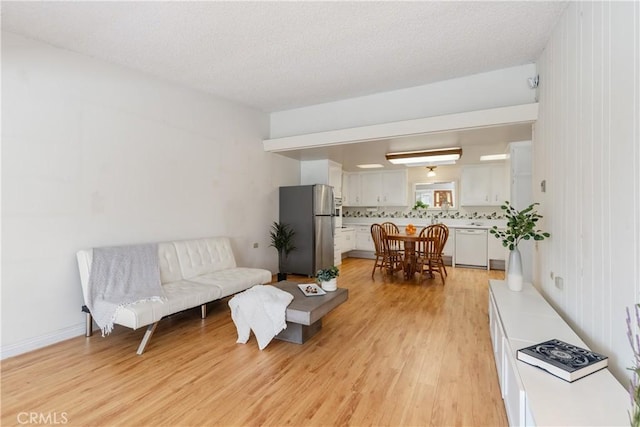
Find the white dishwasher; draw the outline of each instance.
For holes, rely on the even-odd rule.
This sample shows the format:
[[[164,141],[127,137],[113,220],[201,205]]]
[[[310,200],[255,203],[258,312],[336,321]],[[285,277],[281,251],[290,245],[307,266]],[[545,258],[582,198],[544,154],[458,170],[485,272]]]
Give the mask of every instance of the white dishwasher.
[[[455,265],[461,265],[482,267],[486,268],[488,260],[487,251],[487,229],[464,229],[455,229]]]

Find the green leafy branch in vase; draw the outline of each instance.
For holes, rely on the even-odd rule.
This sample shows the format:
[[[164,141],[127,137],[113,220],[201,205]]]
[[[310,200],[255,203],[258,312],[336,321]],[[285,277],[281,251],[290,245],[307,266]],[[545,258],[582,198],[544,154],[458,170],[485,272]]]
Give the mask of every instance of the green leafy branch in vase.
[[[533,203],[526,208],[520,211],[516,210],[507,200],[501,208],[505,213],[507,220],[506,228],[502,231],[496,226],[489,230],[495,237],[502,240],[502,244],[510,250],[514,250],[518,245],[521,240],[528,240],[532,239],[536,241],[544,240],[544,238],[550,237],[550,234],[536,229],[536,223],[543,217],[536,212],[535,207],[538,203]]]

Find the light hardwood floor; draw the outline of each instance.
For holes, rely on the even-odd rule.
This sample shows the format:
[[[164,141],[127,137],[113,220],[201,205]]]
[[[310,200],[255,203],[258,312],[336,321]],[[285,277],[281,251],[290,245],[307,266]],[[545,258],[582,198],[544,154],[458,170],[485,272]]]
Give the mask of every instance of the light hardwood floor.
[[[138,357],[135,351],[143,333],[119,327],[105,339],[96,332],[92,338],[78,337],[43,349],[2,361],[2,426],[20,425],[28,413],[43,414],[59,424],[86,426],[142,426],[283,425],[306,426],[329,425],[426,426],[507,426],[491,349],[487,312],[489,278],[503,278],[505,272],[449,268],[449,277],[444,287],[439,278],[405,282],[398,272],[394,278],[384,278],[378,271],[371,281],[372,260],[348,259],[342,264],[339,286],[349,288],[349,300],[325,317],[322,330],[303,346],[274,340],[261,352],[253,336],[246,345],[238,344],[226,299],[209,305],[209,316],[201,321],[198,308],[161,321],[145,353]],[[310,281],[299,276],[296,281]]]

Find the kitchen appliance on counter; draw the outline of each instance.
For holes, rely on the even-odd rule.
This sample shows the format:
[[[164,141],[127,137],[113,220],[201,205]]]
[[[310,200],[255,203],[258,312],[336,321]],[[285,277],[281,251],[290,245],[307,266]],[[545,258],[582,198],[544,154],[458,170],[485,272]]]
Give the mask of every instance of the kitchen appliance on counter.
[[[486,268],[488,261],[488,247],[487,238],[488,234],[486,229],[472,228],[455,228],[455,262],[456,266],[469,266]]]
[[[329,268],[334,265],[335,210],[333,187],[322,184],[314,185],[293,186],[279,187],[279,221],[292,227],[295,232],[294,243],[295,248],[285,260],[284,267],[286,273],[314,276],[319,269]]]

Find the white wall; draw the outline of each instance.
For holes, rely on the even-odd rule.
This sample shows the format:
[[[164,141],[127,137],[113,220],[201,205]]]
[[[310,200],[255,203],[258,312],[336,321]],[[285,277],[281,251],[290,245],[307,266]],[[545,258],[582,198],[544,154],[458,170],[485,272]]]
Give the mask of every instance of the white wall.
[[[631,373],[625,369],[632,364],[632,352],[626,336],[625,309],[640,301],[640,2],[576,2],[569,5],[538,62],[540,77],[540,117],[534,132],[534,199],[540,202],[545,222],[541,225],[552,234],[552,238],[539,244],[536,284],[584,340],[596,350],[609,355],[611,370],[626,385]],[[564,278],[564,290],[556,289],[550,274]],[[547,191],[542,193],[538,184],[546,179]]]
[[[502,107],[533,103],[535,99],[535,91],[528,88],[527,79],[536,74],[536,64],[528,64],[405,89],[381,93],[295,109],[271,113],[271,138],[275,138],[384,123]]]
[[[80,310],[82,299],[74,252],[81,248],[224,235],[231,237],[239,264],[277,270],[276,250],[269,248],[269,224],[278,218],[277,186],[299,183],[299,162],[263,151],[261,140],[268,135],[269,122],[266,114],[119,67],[3,32],[2,47],[2,354],[3,358],[82,333],[84,318]]]

